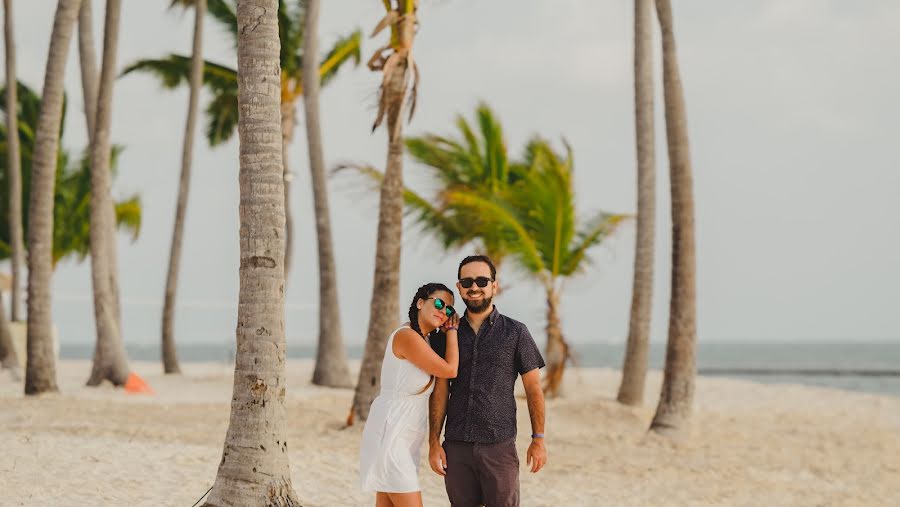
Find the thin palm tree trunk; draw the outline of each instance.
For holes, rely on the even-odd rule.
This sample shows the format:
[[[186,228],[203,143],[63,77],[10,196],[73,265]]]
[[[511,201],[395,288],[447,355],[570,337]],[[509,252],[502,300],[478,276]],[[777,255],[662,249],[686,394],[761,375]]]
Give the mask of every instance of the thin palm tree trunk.
[[[240,287],[236,336],[237,350],[230,420],[222,458],[206,506],[300,506],[291,484],[285,426],[284,245],[281,233],[284,229],[284,200],[279,87],[279,60],[280,45],[277,18],[278,0],[239,0],[237,8],[238,30],[238,49],[240,169]]]
[[[32,164],[31,192],[29,197],[28,266],[27,351],[24,391],[26,395],[57,391],[55,356],[52,345],[51,326],[52,322],[50,292],[52,269],[53,196],[54,191],[62,107],[66,59],[79,8],[80,0],[59,0],[54,20],[46,68]]]
[[[386,64],[384,70],[386,77],[383,85],[380,109],[387,112],[388,150],[385,174],[381,185],[373,289],[370,301],[370,317],[365,348],[352,404],[351,415],[348,422],[352,423],[354,414],[362,420],[367,419],[371,403],[380,391],[380,371],[389,332],[398,324],[399,308],[399,288],[403,200],[402,158],[403,154],[402,124],[412,64],[411,51],[414,34],[415,13],[413,1],[403,1],[404,8],[398,31],[400,41],[394,52],[404,51],[405,55],[395,53],[396,62]]]
[[[635,124],[638,180],[637,189],[638,209],[632,296],[629,330],[623,367],[622,379],[617,396],[618,401],[627,405],[640,405],[643,401],[648,360],[648,348],[652,303],[655,223],[655,172],[652,27],[652,0],[635,0],[634,27],[634,68]]]
[[[370,318],[365,349],[353,402],[353,412],[362,420],[367,419],[370,406],[380,390],[380,371],[388,336],[393,328],[398,324],[397,317],[400,313],[399,302],[399,285],[402,221],[402,157],[403,151],[401,110],[394,119],[388,119],[389,134],[387,167],[381,187],[373,289],[370,305]]]
[[[569,347],[562,334],[559,312],[560,304],[560,296],[556,289],[550,287],[547,291],[547,322],[546,326],[547,342],[546,348],[547,366],[544,392],[550,397],[557,397],[560,393],[565,366],[570,354]]]
[[[14,33],[14,21],[12,0],[4,0],[5,17],[4,21],[5,37],[7,91],[6,95],[7,115],[7,156],[9,208],[10,257],[11,269],[11,321],[21,321],[22,300],[21,277],[25,251],[22,221],[22,183],[20,150],[19,146],[17,104],[16,47]],[[13,361],[16,353],[12,351]]]
[[[162,359],[164,372],[168,374],[180,373],[174,337],[174,323],[177,286],[183,240],[185,217],[188,199],[199,94],[202,83],[203,60],[202,49],[203,21],[206,11],[206,0],[197,0],[194,6],[195,14],[189,101],[182,155],[182,163],[175,217],[164,300],[162,320]]]
[[[676,436],[682,432],[691,412],[696,371],[695,353],[696,331],[696,275],[693,186],[684,95],[678,66],[670,1],[656,0],[657,13],[662,33],[664,90],[666,129],[670,170],[673,232],[672,249],[672,271],[669,327],[663,384],[657,409],[650,429],[658,433]]]
[[[316,363],[312,379],[313,384],[334,387],[348,387],[352,386],[346,354],[342,339],[335,266],[323,151],[319,110],[319,99],[320,83],[316,56],[318,52],[318,25],[320,0],[308,0],[306,6],[304,46],[303,73],[303,93],[308,147],[316,222],[319,268],[319,334]]]
[[[93,33],[92,1],[83,0],[79,13],[78,30],[79,52],[81,68],[82,86],[86,120],[88,129],[89,147],[93,146],[95,136],[99,77],[96,66],[96,56]],[[110,207],[110,225],[113,239],[110,243],[109,261],[110,267],[109,271],[114,319],[121,335],[122,329],[121,304],[119,290],[117,252],[115,246],[115,215],[114,208]]]
[[[95,129],[98,77],[96,65],[96,57],[93,33],[92,1],[84,0],[81,4],[78,23],[78,38],[83,97],[89,142],[92,143]]]
[[[92,276],[97,337],[92,370],[87,385],[98,385],[105,379],[117,386],[124,385],[130,372],[120,334],[120,324],[117,318],[116,293],[113,289],[115,264],[115,248],[114,227],[110,189],[111,117],[113,86],[115,77],[121,0],[107,0],[105,22],[103,61],[99,85],[95,129],[91,151],[91,218],[90,235]]]

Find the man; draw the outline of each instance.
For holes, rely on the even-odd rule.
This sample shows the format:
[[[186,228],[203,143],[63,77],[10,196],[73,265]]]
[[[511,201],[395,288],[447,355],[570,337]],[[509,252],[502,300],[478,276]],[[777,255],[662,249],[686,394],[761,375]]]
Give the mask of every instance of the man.
[[[498,289],[495,266],[487,256],[468,256],[459,264],[457,288],[467,308],[458,330],[459,364],[457,378],[450,380],[438,379],[429,403],[429,463],[434,472],[445,477],[446,488],[452,507],[519,507],[519,461],[515,445],[516,429],[516,406],[514,388],[517,377],[521,376],[527,397],[532,429],[532,440],[527,452],[527,463],[533,472],[539,471],[546,463],[547,453],[544,441],[544,400],[540,382],[540,370],[545,364],[532,337],[524,324],[499,313],[491,301]],[[447,422],[443,447],[439,441],[446,414]]]

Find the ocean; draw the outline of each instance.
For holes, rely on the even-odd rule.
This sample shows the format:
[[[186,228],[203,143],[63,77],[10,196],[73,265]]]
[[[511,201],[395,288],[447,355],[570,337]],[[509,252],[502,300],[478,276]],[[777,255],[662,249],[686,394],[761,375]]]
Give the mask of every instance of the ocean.
[[[793,383],[900,396],[900,343],[706,343],[700,342],[696,351],[699,374],[740,378],[765,383]],[[625,345],[617,344],[572,344],[576,366],[591,367],[621,368]],[[224,343],[186,344],[178,346],[180,361],[215,361],[228,362],[233,360],[235,347],[233,342]],[[61,344],[60,356],[65,359],[91,359],[93,352],[93,344]],[[158,360],[160,355],[159,345],[132,345],[126,345],[128,357],[137,360]],[[650,344],[650,367],[656,369],[663,368],[665,344]],[[294,346],[288,345],[289,358],[315,358],[315,348],[308,346]],[[362,355],[363,346],[348,346],[348,356],[358,360]]]

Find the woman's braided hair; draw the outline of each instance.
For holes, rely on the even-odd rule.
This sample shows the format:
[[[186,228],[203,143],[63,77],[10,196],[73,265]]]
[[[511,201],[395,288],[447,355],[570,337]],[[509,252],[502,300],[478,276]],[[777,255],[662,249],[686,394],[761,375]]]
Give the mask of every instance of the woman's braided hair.
[[[417,291],[412,301],[408,314],[411,328],[421,335],[422,333],[418,323],[418,318],[419,310],[417,306],[418,299],[427,299],[433,294],[440,291],[444,291],[453,294],[451,290],[443,284],[434,282],[421,286]],[[415,395],[423,394],[434,382],[434,378],[432,375],[429,382],[420,390]],[[443,333],[440,329],[435,329],[431,334],[432,339],[440,339]]]

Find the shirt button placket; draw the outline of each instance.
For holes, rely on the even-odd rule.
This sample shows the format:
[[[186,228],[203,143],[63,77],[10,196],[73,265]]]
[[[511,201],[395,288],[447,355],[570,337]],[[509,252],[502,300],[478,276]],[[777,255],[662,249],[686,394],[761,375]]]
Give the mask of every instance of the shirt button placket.
[[[469,377],[469,394],[467,406],[466,429],[465,433],[467,441],[474,441],[474,437],[472,434],[472,417],[471,417],[474,394],[475,382],[475,372],[477,364],[478,350],[478,333],[476,333],[473,345],[472,365]]]

